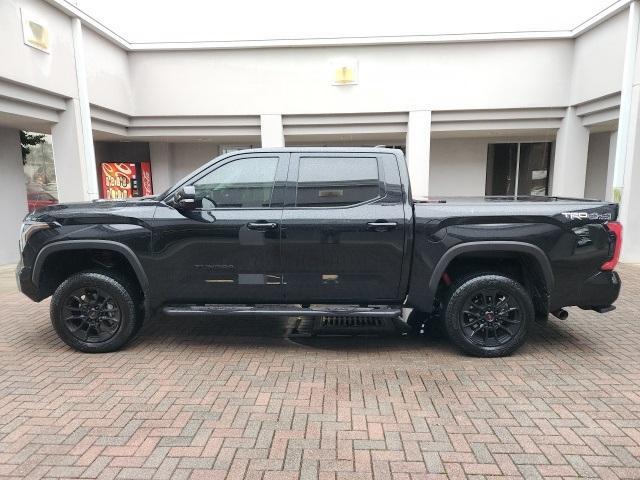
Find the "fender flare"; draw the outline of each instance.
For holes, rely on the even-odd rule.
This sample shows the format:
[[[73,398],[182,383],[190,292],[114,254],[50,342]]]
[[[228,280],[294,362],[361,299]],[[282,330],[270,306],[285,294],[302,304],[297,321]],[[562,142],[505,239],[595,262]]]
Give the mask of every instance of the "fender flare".
[[[436,265],[429,281],[429,290],[434,296],[441,278],[451,261],[458,256],[465,253],[482,252],[511,252],[522,253],[530,255],[537,261],[542,271],[547,291],[551,291],[554,284],[554,276],[549,259],[542,249],[533,244],[515,241],[478,241],[474,242],[467,242],[453,246],[445,252]]]
[[[32,281],[37,288],[39,284],[42,269],[47,258],[53,253],[61,251],[78,250],[89,250],[93,249],[108,250],[121,253],[130,264],[139,282],[142,289],[145,294],[148,290],[149,284],[148,278],[138,258],[132,250],[127,246],[119,242],[107,240],[64,240],[44,246],[39,252],[34,263],[32,273]]]

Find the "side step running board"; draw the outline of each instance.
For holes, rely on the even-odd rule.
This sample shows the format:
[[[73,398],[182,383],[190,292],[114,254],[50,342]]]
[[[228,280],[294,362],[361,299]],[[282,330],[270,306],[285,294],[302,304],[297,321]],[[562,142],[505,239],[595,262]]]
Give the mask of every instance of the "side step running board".
[[[223,305],[207,305],[167,305],[162,308],[163,313],[168,316],[182,316],[186,315],[201,316],[309,316],[372,317],[397,317],[401,315],[401,308],[397,306],[378,306],[364,307],[348,305],[312,305],[308,307],[304,307],[297,305]]]

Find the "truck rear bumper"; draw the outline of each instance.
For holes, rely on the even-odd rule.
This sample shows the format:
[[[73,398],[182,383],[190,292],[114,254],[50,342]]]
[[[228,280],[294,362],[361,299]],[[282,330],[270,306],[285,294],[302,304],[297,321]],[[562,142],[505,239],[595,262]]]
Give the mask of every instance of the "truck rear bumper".
[[[579,306],[583,308],[603,307],[612,305],[617,299],[619,295],[621,286],[621,281],[619,275],[614,271],[600,271],[584,282],[581,289]]]

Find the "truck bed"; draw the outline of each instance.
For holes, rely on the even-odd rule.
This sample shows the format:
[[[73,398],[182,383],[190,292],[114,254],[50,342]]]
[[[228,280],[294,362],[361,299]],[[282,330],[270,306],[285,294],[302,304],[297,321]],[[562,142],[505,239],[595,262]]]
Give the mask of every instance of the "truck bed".
[[[445,257],[456,251],[474,250],[475,257],[503,256],[504,252],[513,248],[521,250],[532,259],[532,264],[545,266],[538,274],[545,277],[550,291],[549,305],[552,310],[568,305],[589,306],[610,304],[613,300],[607,291],[598,288],[610,280],[611,272],[600,272],[600,266],[610,257],[608,233],[604,225],[618,217],[618,204],[606,201],[549,196],[497,196],[491,197],[419,197],[413,199],[414,221],[414,247],[409,299],[418,298],[421,276],[432,274],[431,290],[436,289],[442,273],[437,266]],[[422,304],[422,308],[428,309],[430,305]]]
[[[525,203],[534,203],[549,202],[566,204],[585,203],[607,203],[597,199],[592,199],[552,196],[541,196],[530,195],[526,196],[413,196],[413,203],[425,203],[470,204],[504,202]]]

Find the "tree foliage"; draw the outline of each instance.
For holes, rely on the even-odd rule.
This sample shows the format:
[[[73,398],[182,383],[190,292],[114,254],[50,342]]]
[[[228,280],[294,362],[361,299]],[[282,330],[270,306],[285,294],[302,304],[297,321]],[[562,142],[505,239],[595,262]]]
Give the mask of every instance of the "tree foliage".
[[[23,162],[25,165],[27,156],[31,151],[30,147],[41,144],[45,142],[44,137],[45,139],[45,134],[34,134],[23,131],[20,131],[20,136],[21,150]]]

